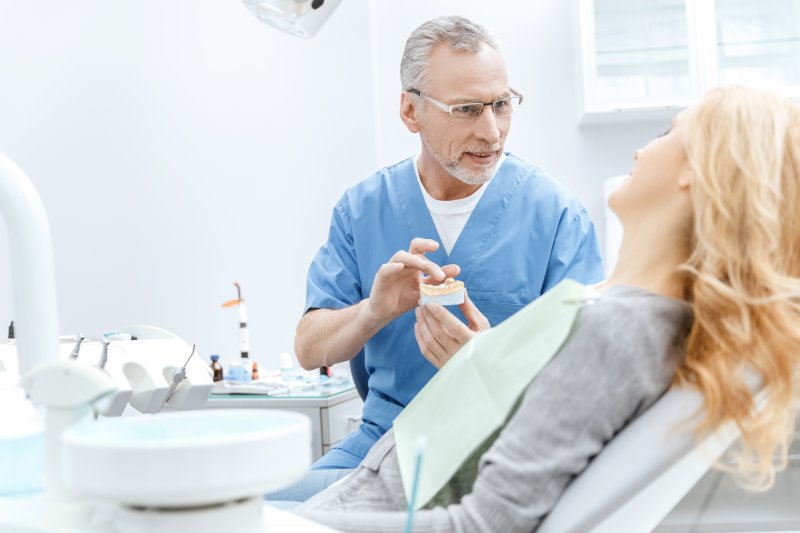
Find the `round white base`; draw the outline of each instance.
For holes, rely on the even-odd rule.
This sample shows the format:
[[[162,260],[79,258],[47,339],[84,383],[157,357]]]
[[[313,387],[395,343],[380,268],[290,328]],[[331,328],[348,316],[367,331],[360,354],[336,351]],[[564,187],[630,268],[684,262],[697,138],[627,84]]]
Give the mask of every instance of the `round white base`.
[[[166,509],[119,507],[114,512],[114,528],[121,533],[167,532],[216,533],[234,530],[238,533],[258,533],[262,532],[261,521],[262,500],[258,497],[204,508],[184,508]]]
[[[66,486],[80,495],[129,506],[165,508],[199,506],[250,498],[285,487],[302,477],[311,463],[311,432],[309,418],[296,413],[273,410],[241,409],[190,411],[109,419],[85,420],[66,431],[63,440],[63,471]]]
[[[261,503],[258,498],[243,501],[240,506],[215,509],[195,509],[182,511],[167,517],[137,515],[135,510],[122,511],[130,516],[119,518],[119,506],[78,501],[65,503],[48,502],[41,496],[25,498],[0,499],[0,531],[4,533],[122,533],[159,533],[168,531],[172,533],[189,533],[213,531],[195,519],[195,513],[214,527],[214,533],[249,531],[264,533],[300,532],[305,533],[335,533],[331,529],[298,516]],[[260,507],[260,518],[256,511],[256,506]]]

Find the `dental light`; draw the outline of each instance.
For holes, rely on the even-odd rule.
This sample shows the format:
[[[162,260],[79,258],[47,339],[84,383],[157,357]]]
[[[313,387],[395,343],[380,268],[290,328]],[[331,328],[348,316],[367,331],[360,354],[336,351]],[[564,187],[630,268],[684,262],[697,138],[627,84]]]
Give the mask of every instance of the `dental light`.
[[[323,23],[331,14],[342,0],[242,0],[251,12],[261,21],[281,30],[296,36],[307,38],[313,37]]]

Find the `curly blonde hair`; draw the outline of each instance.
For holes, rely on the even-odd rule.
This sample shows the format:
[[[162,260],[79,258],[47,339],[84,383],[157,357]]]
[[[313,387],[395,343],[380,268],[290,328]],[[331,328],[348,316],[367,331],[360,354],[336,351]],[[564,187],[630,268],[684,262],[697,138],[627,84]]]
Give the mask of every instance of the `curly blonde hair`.
[[[800,108],[781,96],[769,92],[732,86],[713,90],[687,113],[684,131],[685,148],[693,177],[691,192],[694,214],[689,258],[681,268],[686,274],[686,297],[694,306],[694,322],[688,339],[686,359],[677,370],[675,383],[692,385],[704,395],[705,407],[697,432],[717,428],[732,420],[743,433],[735,468],[742,484],[756,490],[771,487],[776,471],[786,467],[788,448],[792,441],[798,396],[798,371],[800,360]],[[747,372],[758,377],[767,402],[756,409],[754,393],[746,381]]]

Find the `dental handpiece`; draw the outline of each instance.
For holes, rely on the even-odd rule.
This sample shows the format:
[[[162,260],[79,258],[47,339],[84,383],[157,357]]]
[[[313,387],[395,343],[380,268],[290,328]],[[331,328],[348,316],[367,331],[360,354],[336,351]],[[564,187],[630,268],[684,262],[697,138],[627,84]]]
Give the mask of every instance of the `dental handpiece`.
[[[110,342],[107,338],[103,336],[100,340],[103,347],[100,360],[98,366],[102,369],[104,369],[108,360],[108,347]]]
[[[70,360],[76,360],[79,356],[80,351],[82,342],[86,338],[79,332],[76,336],[77,341],[69,357]]]
[[[196,345],[192,345],[192,351],[189,357],[181,368],[178,369],[172,376],[170,386],[166,397],[162,406],[165,405],[174,394],[178,386],[182,381],[186,379],[186,367],[191,358],[195,352]]]

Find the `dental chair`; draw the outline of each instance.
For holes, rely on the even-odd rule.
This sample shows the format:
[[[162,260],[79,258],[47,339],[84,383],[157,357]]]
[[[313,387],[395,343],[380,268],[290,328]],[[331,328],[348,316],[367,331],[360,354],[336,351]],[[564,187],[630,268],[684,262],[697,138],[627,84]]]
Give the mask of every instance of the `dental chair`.
[[[738,429],[732,423],[701,439],[696,439],[693,430],[694,417],[703,403],[699,392],[674,387],[644,413],[625,428],[593,459],[585,470],[572,482],[538,529],[536,533],[597,533],[648,532],[654,529],[706,472],[739,435]],[[763,406],[764,394],[756,395],[756,406]]]

